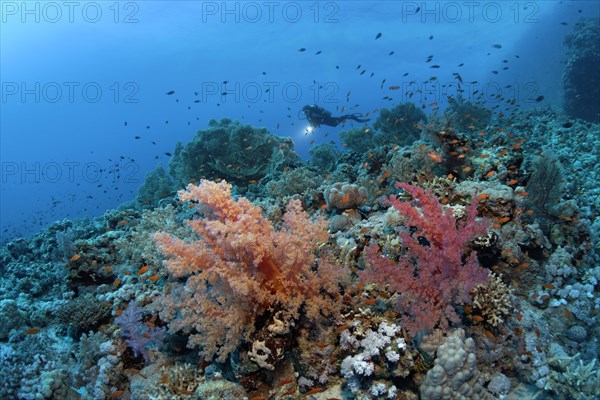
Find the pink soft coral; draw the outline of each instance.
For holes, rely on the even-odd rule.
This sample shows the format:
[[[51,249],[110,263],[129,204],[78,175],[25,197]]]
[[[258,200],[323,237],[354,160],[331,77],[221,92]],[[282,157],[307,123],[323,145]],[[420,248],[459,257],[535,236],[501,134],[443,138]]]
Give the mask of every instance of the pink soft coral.
[[[297,318],[302,305],[315,316],[317,308],[324,314],[332,311],[332,306],[324,297],[324,289],[335,287],[332,283],[344,274],[332,265],[315,266],[315,248],[328,239],[325,220],[311,221],[302,209],[300,201],[294,200],[288,204],[281,229],[277,230],[262,216],[260,208],[253,205],[244,197],[236,201],[231,198],[231,186],[225,182],[217,183],[203,180],[199,186],[188,185],[187,190],[178,192],[180,200],[200,203],[206,217],[193,220],[188,223],[200,239],[188,243],[165,233],[154,234],[157,244],[168,257],[165,263],[170,273],[177,278],[187,277],[186,285],[172,284],[161,298],[161,317],[170,322],[170,330],[191,333],[189,346],[200,346],[200,352],[207,360],[216,355],[221,362],[244,340],[248,340],[256,330],[255,321],[266,313],[281,312],[288,318]]]
[[[460,322],[454,307],[469,302],[472,286],[487,282],[488,272],[480,269],[474,250],[469,252],[469,244],[475,237],[484,233],[487,228],[487,222],[476,219],[476,202],[465,208],[465,217],[458,223],[450,208],[444,209],[436,197],[419,187],[408,184],[396,184],[413,198],[413,202],[404,202],[391,195],[389,201],[403,216],[405,226],[411,229],[402,231],[400,235],[406,251],[397,263],[380,254],[378,246],[371,244],[366,250],[367,270],[360,272],[361,278],[369,282],[374,282],[383,286],[389,284],[390,289],[399,293],[399,311],[404,315],[403,324],[413,334],[423,329],[428,330],[438,326],[446,329],[448,322]]]

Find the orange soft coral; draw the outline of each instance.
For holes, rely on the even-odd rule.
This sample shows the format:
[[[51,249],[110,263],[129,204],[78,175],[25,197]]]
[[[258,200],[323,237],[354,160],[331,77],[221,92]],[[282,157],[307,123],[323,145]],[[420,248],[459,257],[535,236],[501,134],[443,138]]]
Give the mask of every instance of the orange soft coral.
[[[173,277],[188,277],[185,286],[175,283],[167,287],[160,301],[162,309],[161,318],[170,321],[170,330],[191,333],[190,345],[199,345],[203,356],[210,360],[216,354],[221,362],[243,340],[247,340],[256,328],[253,323],[266,312],[284,312],[288,318],[297,318],[302,305],[323,300],[323,287],[331,287],[331,279],[338,279],[339,271],[333,271],[330,266],[315,268],[315,250],[318,244],[328,239],[325,220],[311,221],[298,200],[290,201],[283,219],[283,227],[277,231],[262,214],[261,210],[244,198],[231,199],[231,186],[225,182],[217,183],[203,180],[199,186],[189,185],[186,191],[179,191],[179,198],[184,201],[197,202],[206,217],[193,220],[188,223],[200,239],[187,243],[166,233],[155,233],[157,244],[169,258],[164,262]]]

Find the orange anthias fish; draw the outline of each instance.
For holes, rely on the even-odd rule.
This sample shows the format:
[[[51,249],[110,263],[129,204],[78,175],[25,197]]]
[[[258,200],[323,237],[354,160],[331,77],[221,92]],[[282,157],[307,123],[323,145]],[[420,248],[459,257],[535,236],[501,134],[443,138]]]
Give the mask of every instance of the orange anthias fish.
[[[149,267],[147,265],[143,265],[145,266],[142,266],[139,270],[137,274],[139,276],[143,274],[148,271]]]
[[[427,155],[433,160],[438,163],[441,163],[443,161],[442,159],[437,153],[433,152],[429,152]]]
[[[477,200],[481,201],[484,200],[488,199],[490,196],[490,194],[488,193],[482,193],[477,196]]]

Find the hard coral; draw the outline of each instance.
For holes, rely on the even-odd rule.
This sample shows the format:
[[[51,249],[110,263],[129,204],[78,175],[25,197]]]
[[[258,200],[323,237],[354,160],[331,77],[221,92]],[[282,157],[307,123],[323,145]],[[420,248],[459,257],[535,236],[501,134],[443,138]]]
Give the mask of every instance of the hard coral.
[[[399,309],[404,313],[403,324],[413,335],[423,329],[431,329],[438,325],[443,328],[447,327],[449,322],[457,323],[460,319],[455,310],[456,306],[470,302],[470,293],[475,285],[485,283],[488,278],[488,272],[480,269],[475,252],[469,250],[469,245],[476,236],[481,235],[486,231],[487,225],[484,221],[476,220],[476,204],[473,203],[465,209],[464,221],[457,221],[451,209],[445,209],[434,196],[419,187],[407,184],[396,184],[413,197],[413,202],[404,202],[391,195],[390,202],[405,218],[405,225],[408,229],[399,234],[407,251],[397,263],[380,254],[377,246],[372,244],[366,250],[367,269],[360,273],[362,280],[379,283],[382,287],[389,284],[390,289],[399,293]]]
[[[291,138],[285,138],[272,135],[264,128],[257,128],[224,118],[220,121],[210,120],[208,129],[198,132],[195,138],[185,146],[178,143],[169,166],[169,173],[174,177],[176,185],[183,185],[204,178],[216,179],[220,178],[245,183],[251,180],[259,180],[269,174],[288,165],[301,164],[300,160],[293,150],[294,144]]]
[[[261,213],[261,209],[242,197],[236,201],[230,197],[231,185],[225,182],[216,183],[203,180],[199,186],[190,185],[178,194],[181,200],[201,203],[206,217],[189,221],[189,225],[199,236],[199,240],[189,243],[165,233],[154,234],[157,244],[169,258],[165,262],[170,273],[177,278],[188,277],[184,288],[175,284],[169,288],[160,301],[162,307],[161,318],[170,322],[170,330],[192,333],[189,346],[201,346],[200,354],[209,360],[216,354],[221,362],[243,341],[247,341],[261,327],[254,324],[259,320],[268,322],[278,310],[286,321],[299,316],[300,306],[305,305],[309,318],[317,316],[316,308],[325,315],[333,308],[332,301],[328,303],[324,296],[334,288],[340,272],[330,265],[321,265],[314,270],[315,249],[318,244],[327,240],[326,220],[311,221],[298,200],[291,201],[283,218],[283,227],[277,231]]]
[[[324,196],[326,202],[329,209],[340,209],[340,210],[360,207],[367,202],[367,191],[364,187],[353,184],[346,184],[338,182],[332,186],[325,189]]]

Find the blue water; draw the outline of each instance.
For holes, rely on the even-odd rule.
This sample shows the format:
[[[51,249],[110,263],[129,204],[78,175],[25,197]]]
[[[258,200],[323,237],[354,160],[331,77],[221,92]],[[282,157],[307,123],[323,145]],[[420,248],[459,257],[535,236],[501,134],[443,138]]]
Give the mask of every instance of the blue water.
[[[306,136],[307,123],[299,113],[304,104],[316,103],[334,112],[367,112],[410,100],[430,111],[432,102],[444,109],[447,94],[456,94],[456,72],[462,77],[465,95],[474,98],[473,92],[485,93],[488,108],[500,103],[488,94],[497,92],[523,106],[561,109],[560,77],[563,69],[564,37],[581,17],[599,16],[599,3],[590,1],[492,2],[400,2],[389,1],[253,2],[146,1],[130,2],[2,2],[0,43],[1,101],[0,129],[1,197],[0,213],[2,242],[14,237],[29,234],[59,219],[98,215],[134,198],[146,172],[160,164],[166,165],[177,141],[187,142],[213,118],[225,117],[268,128],[274,134],[293,137],[298,154],[306,159],[310,145],[335,141],[340,128],[323,128]],[[534,101],[539,95],[545,96],[541,104]],[[433,75],[438,79],[424,84]]]

